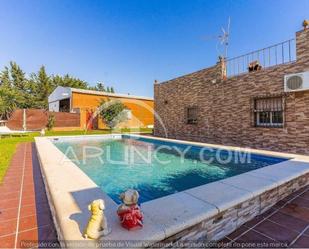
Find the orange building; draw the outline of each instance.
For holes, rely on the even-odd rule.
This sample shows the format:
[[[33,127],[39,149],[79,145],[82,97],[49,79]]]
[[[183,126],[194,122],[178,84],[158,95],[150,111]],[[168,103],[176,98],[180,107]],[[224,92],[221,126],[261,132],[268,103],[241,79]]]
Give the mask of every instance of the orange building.
[[[96,115],[99,106],[102,101],[117,100],[121,101],[128,109],[128,120],[118,125],[118,127],[125,128],[152,128],[154,123],[153,106],[153,98],[139,96],[135,96],[127,94],[118,94],[99,91],[88,90],[65,87],[58,86],[51,94],[48,99],[49,105],[49,111],[56,112],[63,112],[80,113],[80,127],[75,127],[73,128],[86,129],[103,129],[107,127],[102,120],[99,115]]]

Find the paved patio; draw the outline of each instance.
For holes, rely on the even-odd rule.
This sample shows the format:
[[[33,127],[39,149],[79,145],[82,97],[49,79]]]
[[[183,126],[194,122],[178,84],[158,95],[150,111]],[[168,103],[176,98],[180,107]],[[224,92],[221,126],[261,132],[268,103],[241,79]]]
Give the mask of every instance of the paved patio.
[[[282,247],[297,248],[309,248],[309,188],[308,186],[292,194],[286,198],[280,201],[268,211],[242,226],[231,234],[224,238],[222,242],[227,243],[231,247],[249,247],[248,243],[258,243],[262,242],[271,243],[282,242]],[[267,247],[267,245],[263,247]]]
[[[31,247],[36,246],[23,243],[20,243],[24,240],[31,241],[48,241],[57,243],[57,237],[49,208],[39,164],[36,154],[36,150],[33,143],[24,143],[19,145],[3,182],[0,186],[0,248],[10,248]],[[249,247],[246,243],[281,242],[283,247],[309,248],[309,186],[294,193],[285,199],[279,202],[272,208],[262,215],[247,223],[231,234],[223,239],[222,242],[231,243],[224,246]]]
[[[24,240],[42,241],[47,240],[53,242],[57,242],[57,238],[48,204],[38,160],[36,156],[34,144],[30,143],[24,143],[19,145],[8,170],[3,182],[0,186],[0,248],[10,248],[31,247],[35,246],[21,243]]]

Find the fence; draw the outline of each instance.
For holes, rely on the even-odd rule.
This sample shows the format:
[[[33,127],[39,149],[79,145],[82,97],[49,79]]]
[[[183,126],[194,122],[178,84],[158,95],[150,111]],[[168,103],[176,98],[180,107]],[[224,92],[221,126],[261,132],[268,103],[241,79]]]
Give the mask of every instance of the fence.
[[[39,130],[46,127],[48,121],[48,117],[52,114],[55,118],[55,126],[53,127],[60,128],[80,127],[80,113],[72,113],[50,112],[45,110],[39,109],[26,109],[24,117],[24,111],[21,109],[16,109],[12,114],[10,118],[7,123],[8,127],[13,130],[23,130],[24,128],[27,130]]]
[[[292,62],[296,60],[296,44],[295,39],[291,39],[259,50],[251,52],[247,54],[232,58],[227,60],[226,63],[227,77],[230,77],[238,75],[249,72],[249,64],[253,62],[257,62],[261,69]]]

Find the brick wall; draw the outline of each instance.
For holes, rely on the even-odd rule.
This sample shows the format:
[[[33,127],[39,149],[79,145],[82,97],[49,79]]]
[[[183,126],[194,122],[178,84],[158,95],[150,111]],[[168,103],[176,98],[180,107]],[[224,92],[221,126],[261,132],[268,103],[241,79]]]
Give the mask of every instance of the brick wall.
[[[309,91],[286,94],[285,99],[285,123],[283,128],[262,128],[253,126],[252,99],[258,96],[270,96],[283,93],[284,74],[309,71],[309,30],[296,32],[297,59],[295,62],[281,65],[225,79],[221,79],[222,68],[220,63],[212,67],[168,81],[154,85],[154,95],[155,99],[154,108],[159,117],[155,117],[155,126],[154,135],[159,136],[166,136],[172,138],[246,147],[305,154],[309,154]],[[186,124],[185,116],[186,108],[192,106],[198,106],[198,124]]]

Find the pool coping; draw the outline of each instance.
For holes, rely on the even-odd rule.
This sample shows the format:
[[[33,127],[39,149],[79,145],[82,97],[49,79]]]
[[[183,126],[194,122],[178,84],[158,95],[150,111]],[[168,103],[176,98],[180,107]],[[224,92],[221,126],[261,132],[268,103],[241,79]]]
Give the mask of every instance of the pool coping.
[[[85,240],[81,233],[88,220],[89,214],[86,207],[92,200],[100,198],[104,199],[106,206],[105,214],[112,231],[108,236],[103,237],[101,241],[143,241],[151,243],[161,241],[195,225],[204,220],[214,216],[236,205],[277,187],[296,178],[309,173],[309,156],[236,147],[178,140],[131,134],[123,134],[131,137],[152,139],[177,143],[223,149],[244,151],[267,156],[290,158],[292,159],[208,184],[203,185],[143,203],[141,207],[144,214],[144,226],[142,230],[128,231],[120,226],[118,218],[116,214],[117,204],[92,181],[88,176],[71,161],[66,159],[64,155],[49,139],[57,137],[36,137],[35,142],[51,209],[59,238],[65,247],[73,247],[68,241]],[[98,137],[122,137],[121,133],[104,135],[63,136],[63,138],[73,137],[77,138]],[[221,194],[218,199],[217,193],[219,189]],[[142,243],[139,247],[146,247]]]

